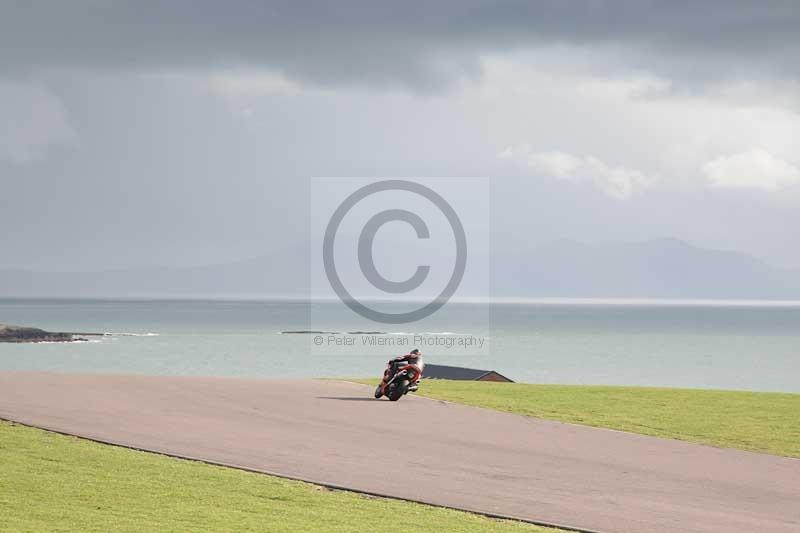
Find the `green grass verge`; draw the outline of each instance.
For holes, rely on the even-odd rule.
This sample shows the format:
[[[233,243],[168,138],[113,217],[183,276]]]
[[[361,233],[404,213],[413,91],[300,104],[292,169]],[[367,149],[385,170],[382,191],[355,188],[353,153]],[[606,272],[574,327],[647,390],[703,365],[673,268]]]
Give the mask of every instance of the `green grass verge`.
[[[293,531],[396,531],[398,516],[402,516],[411,529],[420,528],[436,531],[476,532],[543,531],[547,529],[517,522],[496,520],[468,513],[342,491],[333,491],[311,484],[106,445],[0,421],[0,531]]]
[[[684,389],[600,386],[576,386],[431,380],[422,381],[418,395],[529,416],[713,445],[800,458],[800,394]],[[375,386],[377,380],[354,380]]]

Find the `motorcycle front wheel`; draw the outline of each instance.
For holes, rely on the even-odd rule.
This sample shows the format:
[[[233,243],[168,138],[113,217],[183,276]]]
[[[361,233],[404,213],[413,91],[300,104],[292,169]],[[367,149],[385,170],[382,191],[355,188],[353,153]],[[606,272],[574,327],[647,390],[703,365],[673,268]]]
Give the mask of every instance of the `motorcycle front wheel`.
[[[387,392],[387,397],[392,401],[396,401],[400,399],[407,392],[409,385],[409,380],[402,380],[397,382],[391,390]]]

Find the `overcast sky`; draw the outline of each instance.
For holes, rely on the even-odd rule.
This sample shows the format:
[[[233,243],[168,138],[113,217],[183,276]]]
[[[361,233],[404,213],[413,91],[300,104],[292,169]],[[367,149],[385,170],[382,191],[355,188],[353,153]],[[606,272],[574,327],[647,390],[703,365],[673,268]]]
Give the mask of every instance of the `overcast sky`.
[[[780,266],[800,266],[800,6],[795,2],[562,2],[301,2],[22,2],[0,1],[0,267],[70,270],[218,263],[254,256],[302,241],[307,235],[310,176],[488,176],[492,182],[492,245],[497,248],[531,247],[564,237],[594,244],[674,236],[700,246],[745,251]]]

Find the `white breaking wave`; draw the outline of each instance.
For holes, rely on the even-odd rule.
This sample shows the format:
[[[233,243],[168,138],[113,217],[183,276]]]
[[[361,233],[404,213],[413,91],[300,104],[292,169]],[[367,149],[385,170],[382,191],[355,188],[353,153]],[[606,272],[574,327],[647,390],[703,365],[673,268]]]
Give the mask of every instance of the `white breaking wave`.
[[[106,336],[121,336],[144,337],[150,337],[159,336],[159,333],[151,332],[141,333],[119,332],[118,333],[112,332],[104,332],[103,335]]]
[[[324,335],[383,335],[406,336],[462,336],[466,337],[475,335],[468,333],[461,333],[449,331],[435,332],[406,332],[400,331],[394,332],[372,331],[334,331],[312,330],[292,330],[290,331],[280,331],[276,333],[282,335],[291,334]]]
[[[395,335],[418,336],[443,336],[447,335],[452,336],[469,336],[472,334],[466,333],[461,333],[446,331],[441,332],[420,332],[422,333],[414,332],[389,332],[388,335]]]

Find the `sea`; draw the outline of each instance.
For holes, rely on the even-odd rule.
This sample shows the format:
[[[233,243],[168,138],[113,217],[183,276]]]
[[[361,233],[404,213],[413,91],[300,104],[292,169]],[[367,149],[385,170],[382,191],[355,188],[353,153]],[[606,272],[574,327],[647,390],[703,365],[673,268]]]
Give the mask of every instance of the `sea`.
[[[515,381],[529,383],[625,385],[800,392],[800,304],[760,302],[677,302],[580,300],[452,302],[422,321],[409,325],[380,325],[368,323],[340,303],[278,300],[0,299],[0,323],[39,327],[46,330],[103,334],[72,343],[0,344],[0,370],[40,370],[60,372],[269,377],[379,377],[388,358],[419,346],[427,363],[494,370]]]

